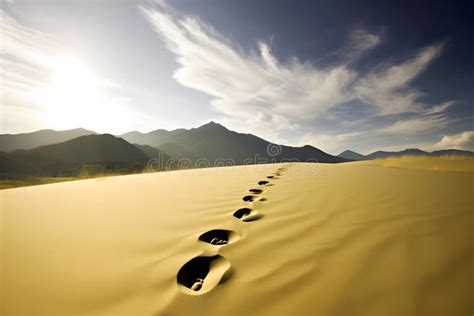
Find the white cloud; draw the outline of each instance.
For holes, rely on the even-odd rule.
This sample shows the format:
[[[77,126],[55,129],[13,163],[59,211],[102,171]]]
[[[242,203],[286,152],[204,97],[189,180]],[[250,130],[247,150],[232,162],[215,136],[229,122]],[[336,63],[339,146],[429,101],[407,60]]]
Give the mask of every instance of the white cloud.
[[[381,43],[381,39],[379,35],[371,33],[363,29],[356,29],[350,33],[350,46],[348,52],[345,54],[350,58],[357,58],[365,52],[374,48]]]
[[[210,26],[195,17],[180,14],[161,0],[156,6],[141,7],[143,13],[167,46],[175,55],[179,66],[173,76],[182,85],[205,93],[213,97],[211,104],[227,117],[219,120],[232,126],[240,125],[242,129],[276,140],[281,140],[280,132],[302,126],[308,127],[316,119],[338,120],[339,126],[351,125],[351,130],[339,131],[339,137],[328,134],[315,136],[311,134],[303,135],[302,140],[325,149],[338,148],[348,139],[364,132],[392,134],[405,134],[436,130],[445,127],[448,122],[444,112],[454,103],[450,101],[431,107],[421,102],[422,92],[410,87],[411,81],[421,74],[442,51],[443,44],[435,44],[422,49],[416,56],[402,63],[388,66],[382,64],[365,74],[358,73],[349,67],[352,61],[381,43],[380,36],[357,28],[349,34],[349,43],[339,55],[344,57],[340,63],[326,68],[320,68],[308,62],[302,61],[295,57],[286,62],[279,61],[265,42],[258,43],[258,53],[246,53]],[[412,117],[387,126],[376,126],[377,130],[365,130],[361,124],[345,124],[344,118],[328,111],[332,108],[345,102],[359,100],[374,106],[374,110],[366,119],[401,113],[412,113]]]
[[[325,112],[331,107],[349,100],[352,94],[349,87],[358,75],[344,64],[325,69],[319,69],[308,63],[302,62],[295,58],[286,63],[279,62],[272,53],[269,45],[263,42],[258,43],[259,54],[245,54],[210,26],[195,18],[174,13],[169,8],[165,10],[162,5],[155,8],[142,8],[144,14],[165,42],[167,46],[176,56],[179,68],[174,74],[174,78],[183,85],[205,93],[214,97],[211,103],[219,112],[241,119],[253,117],[258,113],[263,113],[262,119],[272,116],[283,117],[289,122],[283,126],[289,126],[309,120]],[[356,47],[359,53],[375,45],[377,41],[374,36],[360,31],[355,36],[361,39],[363,44]]]
[[[440,113],[445,111],[449,108],[455,104],[455,102],[453,101],[449,101],[433,106],[433,107],[425,112],[428,114],[433,114]]]
[[[413,58],[399,65],[385,66],[379,66],[357,82],[354,88],[355,95],[365,102],[371,104],[376,107],[381,114],[394,114],[408,112],[422,112],[426,110],[426,105],[418,100],[425,94],[415,89],[410,87],[409,83],[423,72],[428,66],[442,51],[443,44],[436,44],[427,47],[422,50]]]
[[[280,130],[293,131],[300,126],[290,124],[286,118],[280,115],[269,115],[265,113],[260,113],[253,116],[245,118],[231,117],[223,117],[214,120],[230,129],[242,133],[250,133],[269,141],[278,144],[286,144],[288,141],[284,134],[279,133]]]
[[[474,150],[474,131],[467,131],[460,133],[451,135],[447,135],[443,136],[441,140],[435,144],[433,148],[436,150],[445,149],[451,149]]]
[[[372,148],[372,150],[367,151],[368,154],[376,150],[391,151],[400,151],[409,148],[418,148],[430,152],[438,150],[451,149],[467,150],[474,151],[474,131],[466,131],[460,133],[449,135],[444,135],[440,140],[436,142],[430,141],[425,141],[414,143],[399,144],[397,145],[378,147]]]
[[[393,124],[383,128],[380,131],[380,133],[391,134],[395,134],[399,135],[421,133],[441,129],[447,126],[448,122],[446,116],[440,115],[426,115],[397,121]]]

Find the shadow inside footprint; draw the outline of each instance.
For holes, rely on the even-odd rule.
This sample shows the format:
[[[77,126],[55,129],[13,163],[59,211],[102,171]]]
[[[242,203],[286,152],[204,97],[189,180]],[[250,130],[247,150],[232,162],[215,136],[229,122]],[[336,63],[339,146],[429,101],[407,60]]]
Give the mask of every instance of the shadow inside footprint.
[[[233,216],[245,222],[248,222],[256,220],[262,217],[262,216],[260,213],[249,208],[241,208],[233,213]]]
[[[255,197],[251,195],[248,195],[243,197],[243,201],[247,202],[251,202],[255,200],[254,199]]]
[[[274,179],[276,177],[272,176],[267,176],[268,179]]]
[[[198,295],[203,294],[213,289],[218,284],[228,279],[228,275],[230,272],[230,261],[219,255],[209,257],[196,257],[186,263],[179,271],[177,275],[177,282],[182,286],[185,293],[193,295]]]
[[[261,180],[263,181],[259,181],[258,184],[259,185],[266,185],[270,182],[268,181],[267,181]]]
[[[263,191],[260,189],[249,189],[249,192],[256,194],[261,194]]]
[[[219,229],[214,229],[216,230],[211,230],[200,235],[199,238],[200,241],[219,246],[231,243],[239,239],[239,235],[236,232],[227,230]]]

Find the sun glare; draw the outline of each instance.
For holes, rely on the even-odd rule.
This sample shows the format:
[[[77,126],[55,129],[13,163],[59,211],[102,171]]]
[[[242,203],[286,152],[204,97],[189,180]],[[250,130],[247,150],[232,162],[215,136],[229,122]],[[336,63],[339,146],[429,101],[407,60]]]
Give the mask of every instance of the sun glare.
[[[95,74],[93,70],[89,68],[77,58],[65,55],[54,58],[51,63],[51,74],[50,79],[46,85],[28,92],[27,95],[44,109],[45,119],[48,126],[57,129],[66,129],[78,127],[82,127],[92,129],[98,131],[104,130],[111,131],[115,131],[120,128],[120,121],[125,118],[126,114],[121,106],[115,103],[113,95],[110,95],[107,91],[110,87],[108,83]]]
[[[72,57],[60,57],[55,61],[53,79],[53,84],[54,88],[61,92],[72,93],[79,90],[82,92],[90,93],[96,90],[99,84],[97,77],[77,59]]]

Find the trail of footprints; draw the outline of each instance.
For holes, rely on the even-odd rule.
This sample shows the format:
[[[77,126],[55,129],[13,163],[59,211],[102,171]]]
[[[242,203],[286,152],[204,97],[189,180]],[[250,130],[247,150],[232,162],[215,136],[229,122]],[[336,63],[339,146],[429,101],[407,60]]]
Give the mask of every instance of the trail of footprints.
[[[219,284],[224,282],[230,277],[231,271],[231,264],[226,258],[217,254],[218,249],[223,246],[238,241],[240,237],[236,232],[223,229],[214,229],[203,233],[198,237],[199,241],[209,244],[214,249],[216,254],[213,256],[199,256],[192,259],[182,266],[177,275],[177,282],[181,290],[185,293],[191,295],[201,295],[211,290]],[[248,207],[241,208],[233,212],[233,216],[237,219],[243,222],[251,222],[260,219],[263,215],[257,211],[251,208],[253,202],[258,201],[265,201],[266,199],[262,196],[265,192],[264,188],[269,186],[272,180],[278,179],[283,172],[287,170],[288,166],[279,167],[276,172],[268,176],[266,180],[262,180],[258,182],[259,188],[253,188],[249,189],[249,193],[242,198],[243,201],[249,204]]]

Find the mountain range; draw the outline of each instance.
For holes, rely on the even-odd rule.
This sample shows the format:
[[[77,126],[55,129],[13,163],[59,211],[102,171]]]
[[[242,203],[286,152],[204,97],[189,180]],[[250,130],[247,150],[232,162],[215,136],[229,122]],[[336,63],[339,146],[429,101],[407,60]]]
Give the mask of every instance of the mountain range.
[[[14,135],[1,135],[3,143],[1,148],[5,150],[0,153],[0,173],[2,177],[17,176],[43,176],[54,177],[74,176],[85,172],[124,171],[130,172],[143,170],[150,163],[150,159],[154,158],[153,167],[160,170],[182,168],[183,164],[177,163],[184,158],[188,162],[185,167],[191,167],[200,160],[204,160],[211,167],[221,159],[221,164],[234,164],[276,162],[288,160],[311,161],[334,163],[347,161],[347,159],[330,155],[312,146],[294,147],[276,145],[254,135],[234,132],[217,123],[211,122],[202,126],[188,130],[180,129],[172,131],[158,130],[148,133],[133,132],[117,136],[106,134],[97,134],[91,131],[80,129],[61,131],[44,130],[33,133]],[[50,144],[58,139],[58,143]]]
[[[359,153],[349,150],[347,150],[339,154],[338,157],[344,158],[349,160],[353,160],[357,161],[362,160],[366,160],[379,159],[391,157],[410,156],[427,156],[431,157],[450,156],[474,156],[474,152],[462,150],[453,149],[441,150],[429,152],[414,148],[411,148],[400,151],[376,151],[372,153],[367,155],[363,155]]]
[[[207,158],[211,163],[221,158],[229,158],[233,160],[238,164],[244,163],[249,159],[253,159],[256,155],[261,159],[280,161],[283,159],[296,159],[300,161],[305,161],[309,159],[315,159],[320,162],[324,162],[333,163],[346,161],[346,159],[328,154],[314,147],[308,145],[301,147],[293,147],[281,145],[275,145],[265,140],[254,135],[234,132],[215,122],[211,122],[199,127],[188,130],[184,129],[179,129],[171,131],[161,130],[157,130],[146,134],[135,132],[119,135],[124,139],[132,143],[147,145],[157,148],[177,159],[182,158]],[[270,145],[275,152],[267,152]]]
[[[310,161],[328,163],[335,163],[359,160],[365,160],[407,155],[426,156],[461,155],[473,156],[473,152],[456,150],[443,150],[430,153],[417,149],[408,149],[397,152],[377,151],[365,156],[348,149],[336,157],[317,148],[307,145],[300,147],[295,147],[273,144],[255,135],[235,132],[215,122],[210,122],[197,128],[187,129],[178,129],[170,131],[159,129],[148,133],[132,132],[116,136],[108,134],[99,134],[82,128],[64,131],[42,130],[36,132],[13,135],[9,134],[0,135],[0,177],[7,178],[14,176],[40,176],[44,177],[75,176],[82,173],[113,172],[128,173],[141,171],[152,163],[154,170],[165,170],[201,165],[203,161],[209,166],[228,164],[244,164],[289,161]],[[185,158],[187,164],[178,163]]]

